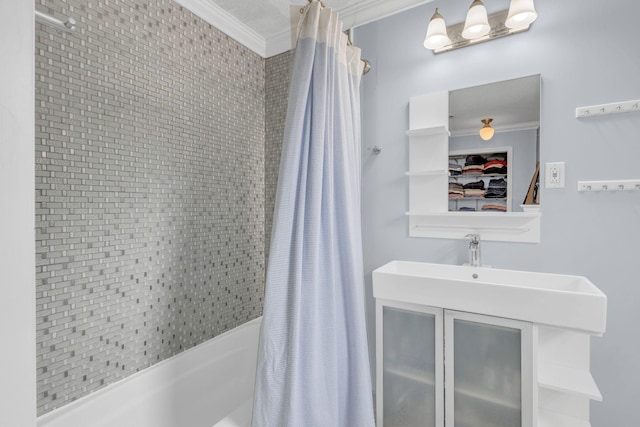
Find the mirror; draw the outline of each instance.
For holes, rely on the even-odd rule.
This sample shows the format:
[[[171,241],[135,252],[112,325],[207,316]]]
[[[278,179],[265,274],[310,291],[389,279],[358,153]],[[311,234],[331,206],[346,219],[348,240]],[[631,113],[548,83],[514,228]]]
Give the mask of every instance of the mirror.
[[[511,212],[536,211],[539,205],[538,193],[540,109],[540,75],[534,75],[449,92],[449,130],[451,134],[449,141],[449,211],[488,211]],[[481,138],[479,132],[483,125],[482,119],[492,119],[489,125],[495,130],[492,138],[486,141]]]

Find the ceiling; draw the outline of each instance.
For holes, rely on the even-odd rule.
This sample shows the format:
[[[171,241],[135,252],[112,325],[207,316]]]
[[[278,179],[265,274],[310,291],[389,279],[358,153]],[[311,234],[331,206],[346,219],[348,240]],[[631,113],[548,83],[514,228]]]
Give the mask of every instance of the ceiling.
[[[291,49],[290,24],[290,6],[304,6],[308,0],[174,0],[219,29],[257,53],[264,57],[270,57]],[[362,25],[428,2],[433,0],[322,0],[325,5],[337,11],[343,21],[345,30]]]
[[[281,33],[284,29],[288,28],[290,20],[290,5],[305,5],[305,0],[209,0],[216,4],[224,10],[267,39],[273,38]],[[345,9],[364,2],[363,0],[324,0],[325,5],[337,10]]]

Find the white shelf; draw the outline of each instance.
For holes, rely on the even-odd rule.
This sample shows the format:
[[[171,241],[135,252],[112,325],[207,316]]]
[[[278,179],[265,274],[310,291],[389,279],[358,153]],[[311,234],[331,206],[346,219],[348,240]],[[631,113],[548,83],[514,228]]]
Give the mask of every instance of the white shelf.
[[[589,371],[574,368],[550,363],[540,363],[538,369],[538,383],[540,387],[546,388],[552,390],[569,393],[588,398],[593,400],[602,401],[602,396],[594,380]]]
[[[407,176],[447,176],[449,175],[448,170],[424,170],[422,171],[406,171],[405,174]]]
[[[432,136],[447,136],[451,135],[446,126],[435,126],[433,127],[414,129],[406,131],[406,134],[411,137]]]
[[[461,197],[451,197],[447,200],[452,201],[461,201],[459,200],[466,201],[470,200],[481,201],[485,201],[489,202],[494,201],[507,201],[508,199],[507,197],[495,198],[488,198],[477,196],[479,197],[469,196],[465,196]]]
[[[450,175],[450,178],[457,178],[455,179],[462,178],[472,178],[477,179],[475,178],[495,177],[505,177],[505,178],[509,175],[505,173],[492,173],[488,174],[480,173],[470,173],[464,174],[465,173],[458,175]]]
[[[483,240],[539,243],[539,232],[541,213],[537,212],[489,212],[477,211],[473,212],[463,211],[456,211],[432,212],[421,210],[412,210],[405,213],[410,220],[410,235],[417,237],[426,237],[454,239],[462,239],[470,233],[480,233]]]
[[[479,217],[503,219],[505,212],[499,212],[436,212],[409,211],[405,212],[405,216],[417,216],[430,217],[436,219],[467,218],[471,215]],[[509,218],[524,219],[534,219],[540,217],[540,212],[509,212]],[[472,228],[474,227],[464,224],[464,228]],[[491,201],[492,199],[478,199],[484,201]],[[512,227],[502,226],[501,229],[508,228],[514,228]],[[502,199],[494,199],[492,200],[504,200]]]
[[[591,424],[587,421],[576,418],[561,415],[548,412],[540,411],[538,415],[538,427],[591,427]]]

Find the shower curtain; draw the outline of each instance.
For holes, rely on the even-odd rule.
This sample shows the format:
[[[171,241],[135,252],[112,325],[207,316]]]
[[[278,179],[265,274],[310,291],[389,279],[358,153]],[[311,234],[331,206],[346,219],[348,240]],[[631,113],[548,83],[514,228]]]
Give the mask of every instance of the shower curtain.
[[[362,70],[359,49],[347,46],[347,40],[336,14],[314,1],[309,5],[301,22],[291,79],[288,109],[280,168],[266,287],[262,327],[257,369],[252,427],[374,427],[372,395],[365,322],[360,207],[360,121],[359,87]]]

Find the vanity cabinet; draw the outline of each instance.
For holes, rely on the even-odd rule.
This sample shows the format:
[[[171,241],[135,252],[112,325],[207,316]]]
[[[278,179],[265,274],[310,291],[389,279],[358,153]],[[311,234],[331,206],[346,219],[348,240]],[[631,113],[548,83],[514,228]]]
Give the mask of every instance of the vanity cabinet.
[[[492,426],[497,427],[533,427],[533,412],[532,387],[533,379],[532,342],[532,327],[531,323],[474,314],[445,310],[445,425],[460,427]]]
[[[501,427],[533,427],[533,403],[531,397],[533,377],[533,362],[530,356],[533,343],[531,323],[510,320],[394,301],[377,300],[377,359],[377,411],[378,427],[440,427],[444,426],[475,427],[482,425]]]
[[[442,417],[440,412],[443,402],[442,386],[443,382],[443,347],[437,344],[442,342],[443,322],[442,310],[391,302],[380,307],[379,318],[383,320],[379,332],[382,338],[380,345],[381,360],[378,377],[384,385],[384,392],[378,396],[378,420],[385,420],[377,425],[391,426],[420,427],[434,427],[441,425]]]
[[[604,334],[606,323],[606,296],[585,277],[476,267],[393,261],[373,271],[373,293],[376,303],[376,406],[378,427],[590,427],[589,416],[590,400],[602,401],[602,397],[590,372],[590,337]]]

